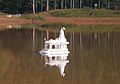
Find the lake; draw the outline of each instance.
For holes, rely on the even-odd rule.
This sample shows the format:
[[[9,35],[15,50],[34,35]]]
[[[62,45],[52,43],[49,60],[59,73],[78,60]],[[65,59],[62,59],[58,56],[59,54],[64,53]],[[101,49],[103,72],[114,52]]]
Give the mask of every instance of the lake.
[[[65,69],[65,75],[63,78],[60,74],[59,67],[55,66],[50,67],[49,65],[45,66],[44,63],[44,57],[42,56],[38,53],[44,46],[44,38],[50,39],[54,39],[58,37],[60,28],[9,28],[1,29],[0,32],[0,84],[120,84],[120,28],[119,30],[120,25],[111,25],[99,26],[101,25],[95,26],[90,26],[92,25],[88,26],[81,26],[81,28],[66,28],[65,32],[65,36],[70,43],[68,46],[68,48],[70,52],[68,56],[69,63],[66,64]]]

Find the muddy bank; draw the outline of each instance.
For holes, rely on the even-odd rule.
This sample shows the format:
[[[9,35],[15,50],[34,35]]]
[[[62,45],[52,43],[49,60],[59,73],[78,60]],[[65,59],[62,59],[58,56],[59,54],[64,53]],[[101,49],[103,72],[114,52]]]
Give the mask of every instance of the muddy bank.
[[[70,18],[56,17],[46,17],[46,20],[41,20],[43,21],[39,20],[34,20],[36,21],[24,19],[18,18],[14,18],[0,17],[0,27],[4,27],[10,25],[18,25],[27,23],[40,22],[61,22],[70,23],[81,24],[85,25],[98,24],[120,24],[120,18]]]

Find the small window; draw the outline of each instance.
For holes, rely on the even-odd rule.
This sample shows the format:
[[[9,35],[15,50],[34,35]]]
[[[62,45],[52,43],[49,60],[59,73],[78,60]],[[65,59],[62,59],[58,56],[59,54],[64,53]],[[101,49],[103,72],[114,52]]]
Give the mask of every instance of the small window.
[[[55,45],[52,45],[52,49],[55,49]]]
[[[52,57],[52,60],[55,60],[55,57]]]

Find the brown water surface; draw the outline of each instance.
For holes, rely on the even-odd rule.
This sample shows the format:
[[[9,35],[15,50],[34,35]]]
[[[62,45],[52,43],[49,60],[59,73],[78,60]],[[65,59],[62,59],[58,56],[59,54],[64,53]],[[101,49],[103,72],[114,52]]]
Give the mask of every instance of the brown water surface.
[[[57,30],[55,32],[54,29],[50,29],[50,31],[47,29],[43,29],[38,30],[37,28],[34,32],[34,29],[24,29],[20,28],[22,29],[13,29],[1,30],[0,33],[0,84],[120,84],[120,31],[109,31],[99,32],[95,31],[91,32],[83,32],[79,30],[78,29],[79,32],[72,30],[72,32],[70,32],[70,30],[66,28],[65,34],[67,39],[70,43],[68,47],[70,53],[68,57],[69,63],[66,65],[65,70],[65,77],[61,77],[58,67],[54,66],[55,67],[45,66],[44,67],[44,62],[43,57],[37,52],[43,48],[44,44],[44,38],[47,37],[47,39],[53,38],[54,39],[58,37],[59,29],[55,29]]]

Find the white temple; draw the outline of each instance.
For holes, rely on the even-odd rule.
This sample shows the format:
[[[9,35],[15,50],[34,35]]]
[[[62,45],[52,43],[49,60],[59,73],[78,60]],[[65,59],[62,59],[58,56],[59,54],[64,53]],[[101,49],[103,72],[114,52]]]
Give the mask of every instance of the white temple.
[[[64,32],[65,28],[63,28],[65,27],[61,28],[59,35],[59,38],[57,38],[54,40],[52,39],[45,41],[44,48],[45,49],[43,49],[39,52],[40,54],[49,55],[49,56],[52,55],[53,57],[54,53],[56,55],[59,51],[59,56],[61,52],[61,57],[63,53],[65,56],[65,54],[68,55],[69,51],[68,52],[67,44],[68,44],[70,43],[66,41],[68,40],[65,38]]]
[[[65,28],[63,28],[65,27],[61,28],[59,35],[59,37],[54,40],[52,39],[46,41],[45,39],[45,42],[44,49],[42,49],[39,53],[43,56],[44,56],[45,67],[46,65],[55,66],[59,67],[60,72],[61,76],[65,76],[65,73],[64,72],[66,64],[69,63],[69,60],[67,60],[68,53],[71,53],[68,51],[67,44],[69,44],[69,42],[67,42],[67,38],[66,40],[64,32]]]

